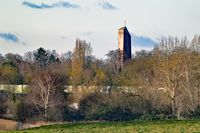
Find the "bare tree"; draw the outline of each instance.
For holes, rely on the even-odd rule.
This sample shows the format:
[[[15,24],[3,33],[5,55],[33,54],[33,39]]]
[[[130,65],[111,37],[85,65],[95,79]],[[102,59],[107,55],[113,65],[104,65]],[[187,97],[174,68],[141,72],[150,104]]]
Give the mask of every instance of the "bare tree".
[[[107,58],[107,66],[110,73],[116,75],[114,74],[118,74],[119,71],[121,66],[120,57],[120,53],[119,49],[115,49],[117,50],[112,50],[107,53],[109,54],[106,54]]]
[[[181,48],[185,48],[186,45],[187,47],[187,41],[184,39],[180,41],[178,38],[174,38],[170,37],[167,39],[163,39],[160,41],[159,48],[160,52],[159,53],[159,59],[158,70],[159,70],[161,74],[161,78],[163,82],[166,89],[168,90],[170,99],[171,99],[171,104],[172,114],[175,115],[176,111],[176,99],[178,95],[178,90],[180,87],[181,78],[183,77],[183,73],[184,67],[183,69],[184,61],[185,57],[178,53],[182,50]],[[179,52],[177,52],[177,48],[178,50]]]
[[[36,72],[35,71],[35,75],[32,81],[31,87],[31,91],[29,95],[31,97],[31,101],[35,104],[36,108],[40,111],[43,110],[44,114],[44,118],[47,119],[48,117],[48,109],[49,109],[62,103],[63,103],[62,98],[62,96],[64,92],[63,87],[64,87],[65,79],[61,76],[58,75],[54,73],[50,70],[45,70],[43,69]]]

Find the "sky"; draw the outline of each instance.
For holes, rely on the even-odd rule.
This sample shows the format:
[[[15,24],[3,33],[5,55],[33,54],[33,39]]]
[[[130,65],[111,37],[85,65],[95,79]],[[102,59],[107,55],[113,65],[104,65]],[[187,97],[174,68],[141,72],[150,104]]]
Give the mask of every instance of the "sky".
[[[75,45],[75,40],[78,38],[90,42],[93,49],[93,55],[99,58],[105,58],[106,53],[110,50],[118,49],[118,29],[124,26],[126,20],[126,25],[132,36],[132,46],[133,52],[143,49],[147,50],[151,50],[156,43],[163,37],[171,36],[180,37],[186,36],[190,39],[195,35],[200,33],[200,0],[0,0],[0,54],[13,53],[17,53],[22,55],[26,52],[35,50],[42,46],[46,49],[55,50],[60,54],[65,53],[70,50],[72,51]]]

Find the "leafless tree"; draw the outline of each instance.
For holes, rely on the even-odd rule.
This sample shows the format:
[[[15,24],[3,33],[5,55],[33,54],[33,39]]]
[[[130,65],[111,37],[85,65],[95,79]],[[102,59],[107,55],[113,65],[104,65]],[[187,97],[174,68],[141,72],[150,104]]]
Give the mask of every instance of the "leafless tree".
[[[31,89],[31,91],[29,95],[31,99],[31,100],[39,111],[43,110],[44,112],[44,118],[47,119],[48,117],[48,109],[54,107],[63,103],[63,102],[62,96],[64,92],[63,86],[64,87],[65,80],[63,77],[52,72],[52,70],[47,70],[41,69],[43,70],[36,71],[34,76],[32,80]]]

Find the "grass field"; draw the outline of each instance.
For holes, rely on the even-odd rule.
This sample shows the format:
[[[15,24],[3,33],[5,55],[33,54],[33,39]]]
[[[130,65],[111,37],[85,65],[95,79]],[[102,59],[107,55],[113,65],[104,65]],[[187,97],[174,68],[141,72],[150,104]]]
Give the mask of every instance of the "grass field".
[[[5,132],[8,133],[200,133],[200,121],[168,121],[166,122],[111,122],[91,123],[85,123],[69,124],[61,125],[45,126],[38,128],[29,129],[27,130],[17,131]]]

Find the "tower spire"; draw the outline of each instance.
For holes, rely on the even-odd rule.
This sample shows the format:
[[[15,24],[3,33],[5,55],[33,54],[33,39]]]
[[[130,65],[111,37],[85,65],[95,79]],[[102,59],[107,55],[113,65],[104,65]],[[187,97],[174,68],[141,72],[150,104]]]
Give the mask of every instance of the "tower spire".
[[[124,25],[126,28],[126,20],[124,20]]]

